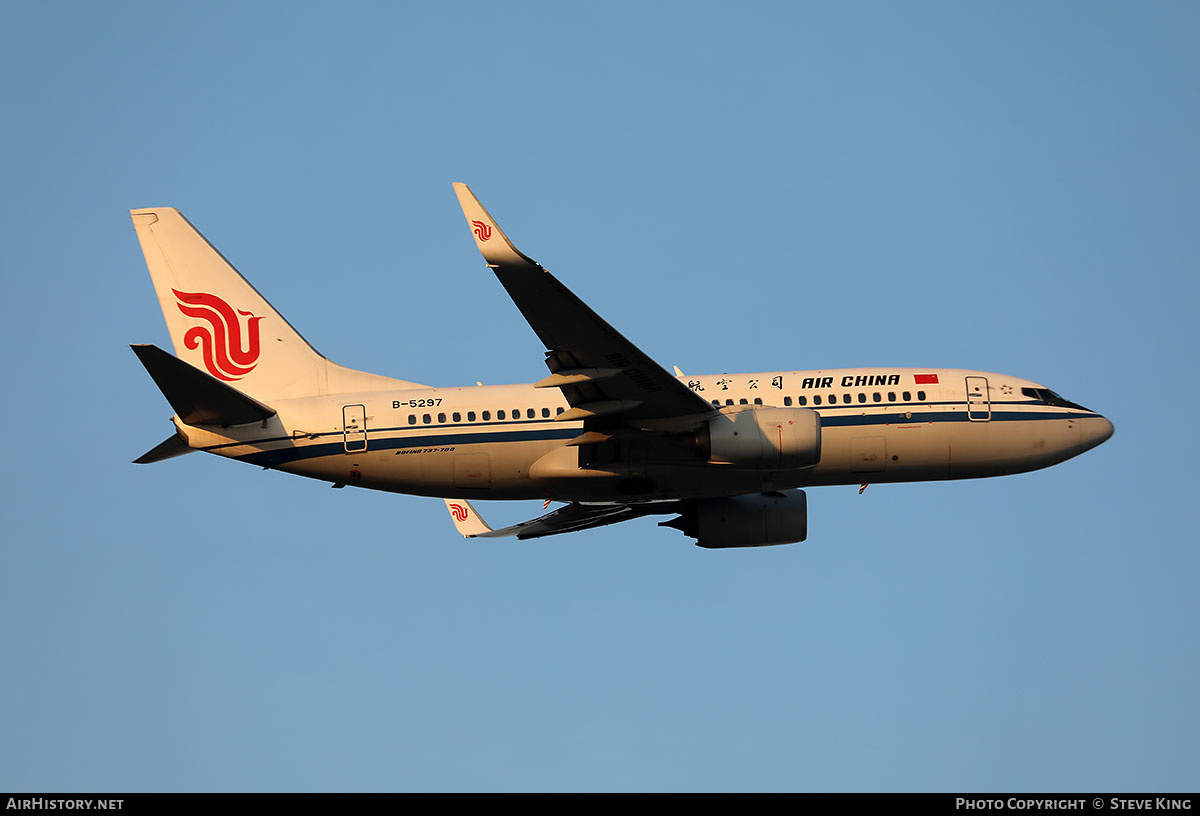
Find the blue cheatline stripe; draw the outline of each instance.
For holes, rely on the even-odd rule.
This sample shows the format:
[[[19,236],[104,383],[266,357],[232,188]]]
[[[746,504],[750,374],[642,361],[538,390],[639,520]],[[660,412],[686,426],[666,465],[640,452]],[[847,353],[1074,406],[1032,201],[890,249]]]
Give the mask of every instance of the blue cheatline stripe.
[[[822,417],[822,422],[830,427],[855,423],[840,422],[846,415],[832,412],[852,412],[867,409],[885,409],[889,414],[869,415],[860,424],[887,424],[887,420],[878,417],[922,407],[952,406],[960,409],[965,405],[961,400],[935,402],[877,403],[811,406],[749,405],[744,407],[795,407],[817,411]],[[554,420],[545,418],[527,419],[477,423],[450,422],[437,424],[401,425],[369,428],[368,432],[374,440],[378,434],[448,429],[496,429],[501,432],[517,427],[544,424]],[[1045,407],[1044,403],[1029,401],[1000,402],[992,401],[993,419],[1000,415],[995,406],[1004,405],[1014,405],[1030,407]],[[1028,413],[1006,415],[1007,419],[1033,419],[1060,418],[1067,415],[1032,416]],[[270,444],[294,440],[291,435],[254,440],[254,444]],[[225,448],[243,446],[244,442],[229,442],[200,449],[209,452],[215,452]],[[342,438],[343,430],[317,434],[309,438]],[[942,419],[962,419],[949,412],[935,414]],[[936,416],[932,413],[921,413],[923,417]],[[1076,416],[1100,416],[1090,413]],[[719,408],[742,406],[715,406]],[[909,421],[904,418],[896,421]]]
[[[822,427],[834,427],[913,424],[918,423],[969,421],[973,424],[981,424],[986,421],[992,422],[1095,418],[1101,415],[1092,413],[1005,412],[992,410],[989,420],[971,418],[966,411],[948,412],[944,411],[912,412],[911,418],[893,413],[870,415],[822,415],[821,420]],[[973,415],[981,412],[973,410]]]
[[[553,422],[549,419],[541,418],[532,420],[506,421],[499,423],[477,424],[451,423],[420,425],[407,425],[383,427],[370,427],[366,430],[374,442],[376,435],[397,432],[407,432],[446,429],[462,429],[466,432],[481,432],[485,429],[504,429]],[[254,440],[252,444],[267,444],[292,441],[296,438],[289,435]],[[231,442],[200,448],[205,452],[215,452],[225,448],[242,446],[249,443],[241,442]],[[336,438],[339,442],[343,439],[344,431],[340,430],[312,435],[306,438]],[[579,435],[578,427],[568,438]],[[447,437],[437,436],[432,439],[442,439]],[[424,442],[421,446],[437,443]],[[426,440],[431,437],[413,437]]]
[[[489,443],[567,440],[580,434],[580,428],[560,427],[538,430],[519,427],[521,423],[510,423],[507,427],[503,425],[480,426],[464,429],[459,433],[425,434],[417,436],[377,436],[382,433],[410,430],[402,428],[368,429],[368,452],[412,448],[452,446]],[[972,420],[965,410],[914,412],[910,419],[893,411],[878,414],[844,413],[834,414],[825,409],[821,416],[822,427],[833,428],[964,422],[976,425],[984,424],[984,420]],[[346,453],[341,431],[322,435],[332,439],[328,442],[253,452],[235,457],[239,460],[265,467],[274,467],[291,462]],[[1100,417],[1094,413],[1069,413],[1042,411],[992,411],[989,422],[1078,419]],[[224,448],[292,441],[291,437],[278,437],[249,443],[237,442],[208,447],[202,449],[212,453]],[[463,426],[444,425],[421,428],[459,428]],[[848,407],[841,410],[854,411],[853,405]]]
[[[486,443],[567,440],[578,436],[580,432],[578,428],[556,428],[539,431],[524,429],[495,432],[485,432],[399,437],[380,437],[368,436],[368,452],[406,448],[439,447]],[[240,461],[256,464],[265,467],[275,467],[285,463],[346,453],[342,439],[342,433],[337,433],[338,442],[284,448],[268,451],[260,451],[235,457]]]

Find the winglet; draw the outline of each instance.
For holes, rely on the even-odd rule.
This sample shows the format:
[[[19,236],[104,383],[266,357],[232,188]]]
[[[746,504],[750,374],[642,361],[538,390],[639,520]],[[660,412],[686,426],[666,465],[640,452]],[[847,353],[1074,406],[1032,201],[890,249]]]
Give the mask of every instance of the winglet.
[[[538,264],[517,250],[492,217],[465,184],[454,182],[453,187],[479,250],[489,266]]]
[[[483,535],[493,532],[492,528],[481,518],[475,509],[468,501],[461,499],[444,499],[445,503],[458,532],[467,538]]]

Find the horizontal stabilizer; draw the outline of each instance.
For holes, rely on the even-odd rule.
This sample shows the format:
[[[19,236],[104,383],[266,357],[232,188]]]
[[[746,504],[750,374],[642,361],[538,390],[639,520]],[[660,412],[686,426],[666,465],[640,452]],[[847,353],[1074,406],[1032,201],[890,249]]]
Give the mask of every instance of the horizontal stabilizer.
[[[221,381],[151,344],[131,345],[131,347],[182,422],[191,425],[214,425],[227,426],[262,421],[274,415],[274,410]]]
[[[173,434],[164,441],[133,461],[133,463],[142,464],[153,463],[182,455],[193,451],[178,434]]]

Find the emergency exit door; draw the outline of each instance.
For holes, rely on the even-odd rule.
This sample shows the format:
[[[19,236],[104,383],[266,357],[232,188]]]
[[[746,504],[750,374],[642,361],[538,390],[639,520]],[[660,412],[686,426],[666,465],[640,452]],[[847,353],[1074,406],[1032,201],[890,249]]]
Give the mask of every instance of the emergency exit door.
[[[366,427],[365,406],[361,404],[343,406],[344,444],[345,452],[360,452],[367,450],[367,434]]]

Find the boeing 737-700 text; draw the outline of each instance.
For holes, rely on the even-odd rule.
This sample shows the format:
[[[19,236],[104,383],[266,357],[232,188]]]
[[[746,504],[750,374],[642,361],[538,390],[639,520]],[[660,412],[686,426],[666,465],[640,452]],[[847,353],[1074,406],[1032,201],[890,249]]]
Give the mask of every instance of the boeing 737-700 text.
[[[1105,441],[1114,429],[1107,419],[1028,379],[980,371],[925,368],[875,368],[687,376],[666,371],[595,313],[547,270],[518,250],[465,185],[453,185],[479,251],[546,348],[547,377],[529,385],[433,387],[341,367],[317,353],[179,212],[170,208],[139,209],[131,214],[177,356],[150,345],[134,345],[134,351],[175,411],[173,435],[135,461],[147,463],[198,450],[331,483],[444,498],[458,532],[466,536],[530,538],[587,529],[656,513],[675,516],[666,522],[710,549],[794,543],[807,538],[806,487],[987,477],[1035,470],[1064,461]],[[480,518],[468,499],[565,501],[566,505],[531,521],[495,531]]]

